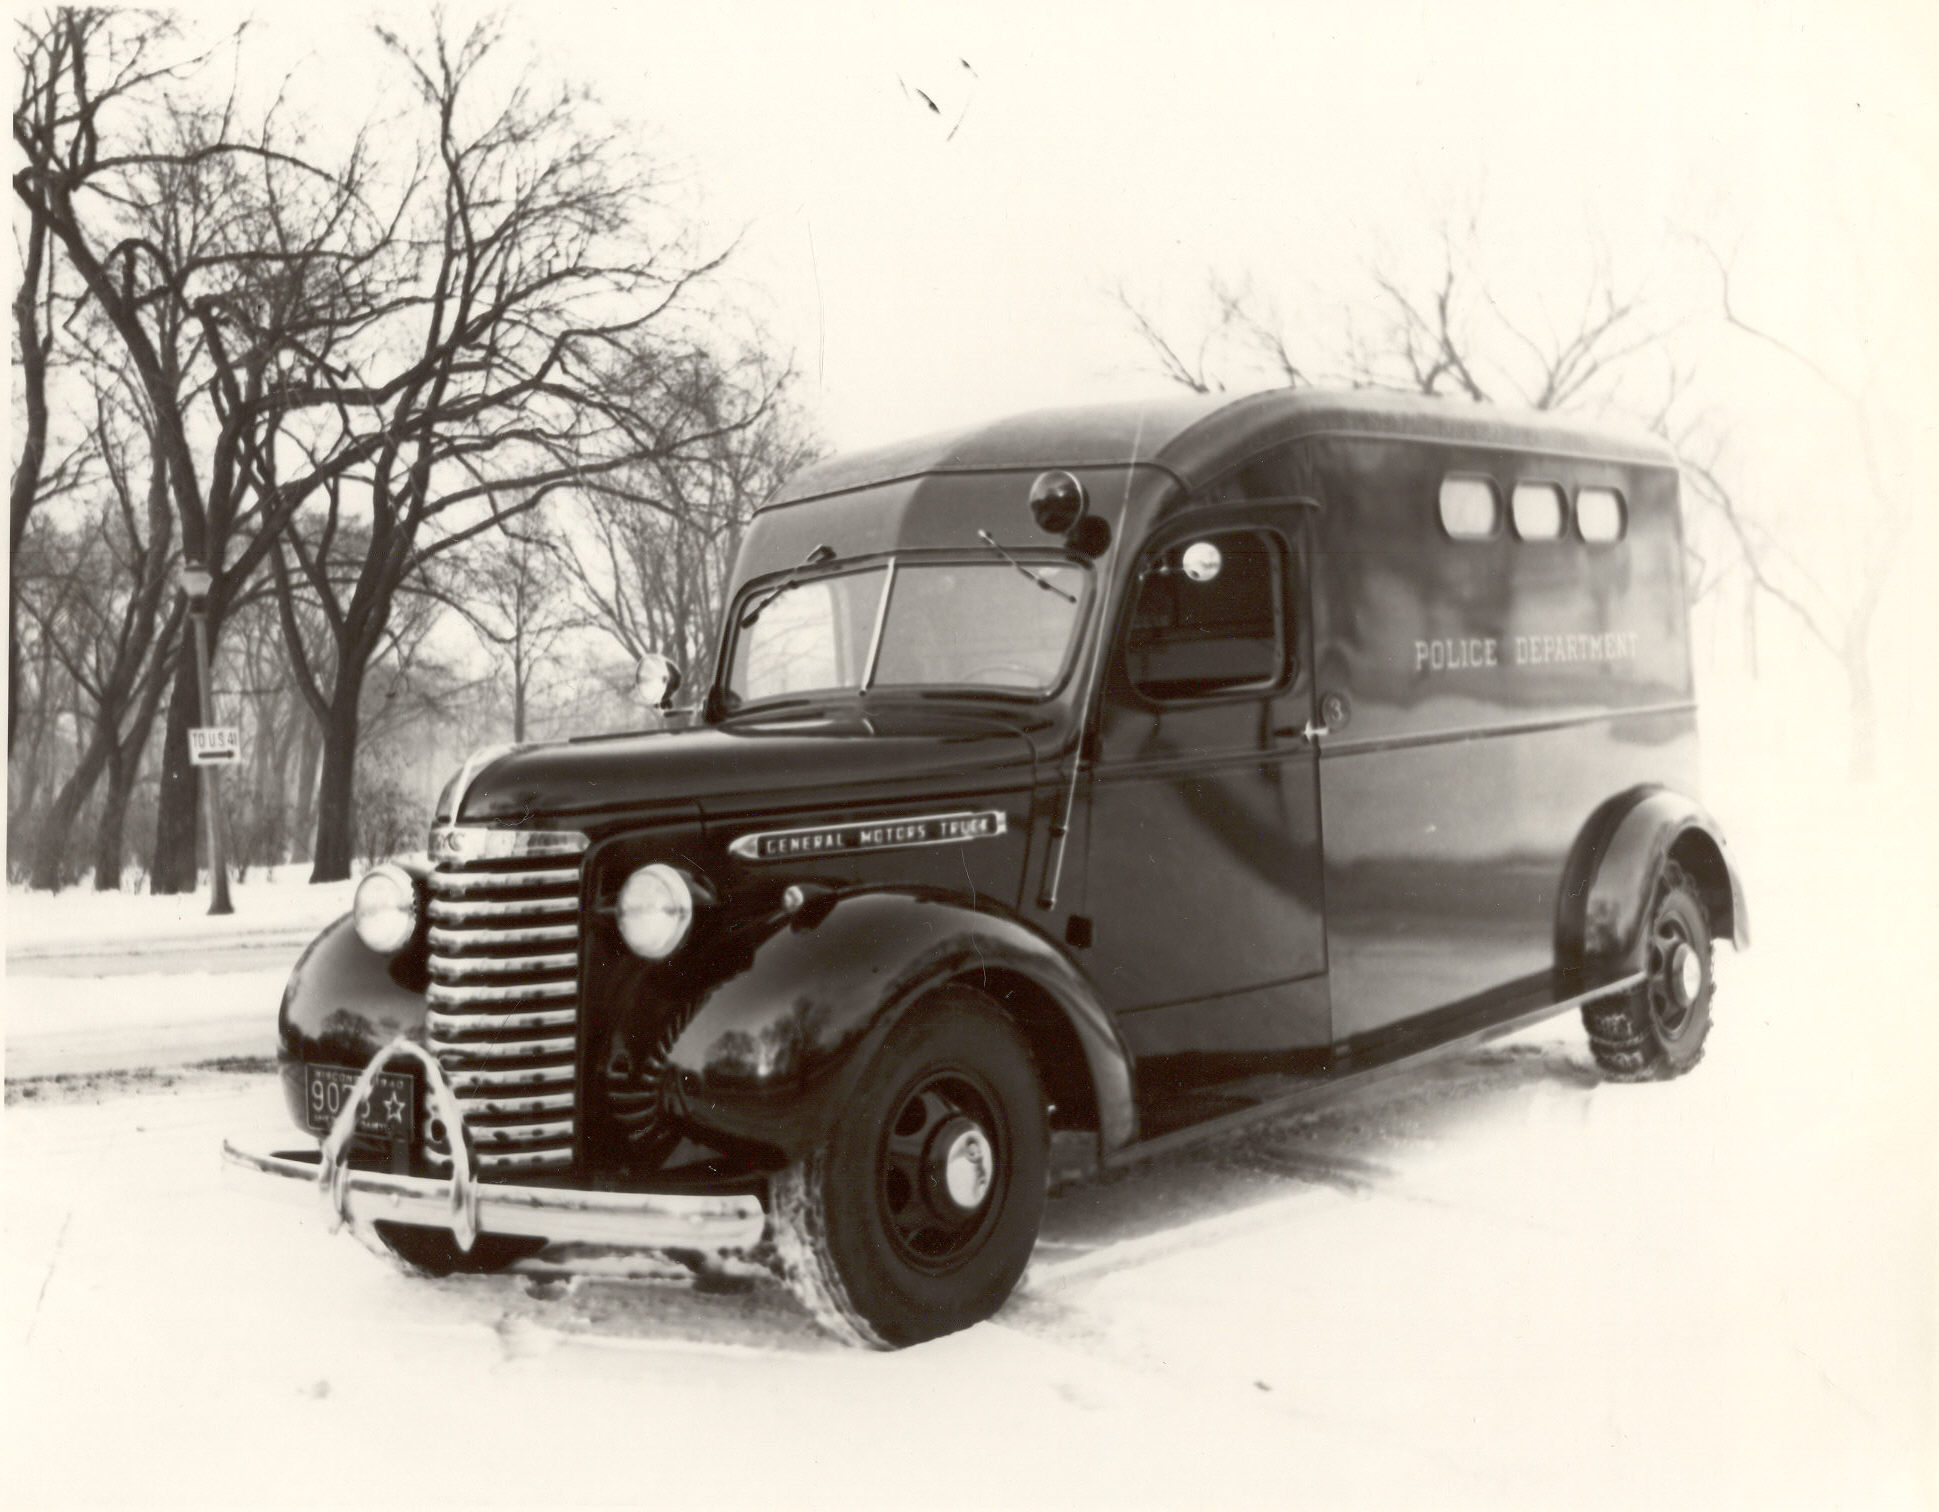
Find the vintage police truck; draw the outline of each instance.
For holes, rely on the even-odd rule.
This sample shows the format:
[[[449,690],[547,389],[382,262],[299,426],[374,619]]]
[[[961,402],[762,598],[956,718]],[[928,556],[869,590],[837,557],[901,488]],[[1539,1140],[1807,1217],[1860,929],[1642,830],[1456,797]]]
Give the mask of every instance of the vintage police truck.
[[[1697,1063],[1712,1019],[1712,940],[1747,943],[1746,903],[1722,836],[1696,800],[1698,754],[1675,461],[1659,443],[1557,419],[1395,395],[1285,391],[1046,412],[815,465],[757,513],[733,571],[719,654],[688,716],[636,733],[479,752],[443,792],[423,863],[379,866],[295,968],[280,1009],[282,1080],[304,1149],[226,1155],[266,1188],[318,1188],[340,1219],[427,1271],[500,1268],[552,1241],[771,1253],[819,1320],[850,1341],[896,1347],[969,1325],[1002,1305],[1033,1252],[1054,1133],[1107,1167],[1282,1112],[1565,1010],[1580,1010],[1595,1061],[1614,1079],[1671,1078]]]

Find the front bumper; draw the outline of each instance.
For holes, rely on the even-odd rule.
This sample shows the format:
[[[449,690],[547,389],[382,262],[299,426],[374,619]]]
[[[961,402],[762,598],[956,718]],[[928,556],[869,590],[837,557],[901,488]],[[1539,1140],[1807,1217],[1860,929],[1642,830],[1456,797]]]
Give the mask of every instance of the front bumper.
[[[319,1150],[259,1155],[224,1142],[225,1173],[259,1177],[251,1186],[304,1199],[306,1186],[339,1226],[347,1222],[364,1235],[377,1220],[449,1228],[460,1250],[469,1252],[481,1233],[536,1237],[555,1243],[588,1242],[639,1248],[718,1252],[750,1250],[761,1241],[767,1216],[758,1197],[743,1193],[641,1193],[508,1185],[478,1181],[473,1174],[462,1110],[437,1059],[421,1045],[400,1034],[365,1066]],[[372,1094],[376,1075],[397,1058],[420,1066],[429,1098],[448,1129],[453,1171],[449,1179],[358,1169],[348,1159],[360,1108]]]
[[[626,1193],[480,1183],[473,1188],[479,1232],[544,1238],[556,1243],[587,1242],[636,1248],[720,1252],[752,1250],[762,1238],[767,1215],[755,1195]],[[451,1181],[347,1168],[342,1179],[341,1206],[323,1179],[323,1163],[319,1151],[255,1153],[224,1142],[225,1178],[256,1193],[316,1204],[360,1227],[374,1220],[452,1228],[453,1197]]]

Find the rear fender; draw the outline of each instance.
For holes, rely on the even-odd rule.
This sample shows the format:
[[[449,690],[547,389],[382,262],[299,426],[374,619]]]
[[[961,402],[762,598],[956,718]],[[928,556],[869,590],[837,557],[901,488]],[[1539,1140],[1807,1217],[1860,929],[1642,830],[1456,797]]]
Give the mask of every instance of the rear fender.
[[[1054,946],[1016,920],[968,907],[947,897],[908,890],[839,895],[789,918],[764,920],[726,952],[737,968],[709,986],[670,1051],[673,1102],[680,1117],[703,1133],[775,1151],[786,1161],[802,1157],[825,1140],[872,1055],[900,1019],[930,988],[955,980],[978,986],[986,972],[1026,977],[1056,1004],[1080,1045],[1097,1104],[1101,1152],[1118,1148],[1137,1137],[1129,1056],[1085,979]]]
[[[1557,962],[1564,970],[1581,972],[1591,987],[1599,976],[1620,976],[1643,967],[1644,914],[1656,876],[1671,858],[1684,867],[1700,890],[1715,934],[1743,950],[1749,943],[1748,917],[1740,876],[1716,823],[1694,800],[1664,787],[1632,788],[1602,806],[1586,825],[1569,859],[1558,904],[1556,931]]]

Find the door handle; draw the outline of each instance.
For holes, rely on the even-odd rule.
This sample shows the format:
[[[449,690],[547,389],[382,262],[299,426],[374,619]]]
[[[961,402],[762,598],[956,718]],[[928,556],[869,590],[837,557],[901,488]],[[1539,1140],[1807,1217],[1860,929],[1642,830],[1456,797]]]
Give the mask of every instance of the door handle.
[[[1299,735],[1309,743],[1316,743],[1320,737],[1329,735],[1345,726],[1350,716],[1350,707],[1345,693],[1335,691],[1326,693],[1319,701],[1319,722],[1309,716],[1302,726],[1288,726],[1274,729],[1272,733],[1277,739]]]

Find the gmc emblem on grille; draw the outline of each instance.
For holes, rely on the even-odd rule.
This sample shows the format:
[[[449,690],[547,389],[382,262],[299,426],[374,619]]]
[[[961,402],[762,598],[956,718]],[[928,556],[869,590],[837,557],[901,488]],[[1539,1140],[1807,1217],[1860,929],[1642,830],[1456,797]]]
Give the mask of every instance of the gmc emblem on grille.
[[[470,847],[467,843],[471,832],[454,827],[445,826],[432,829],[427,847],[429,858],[433,864],[462,859]]]

